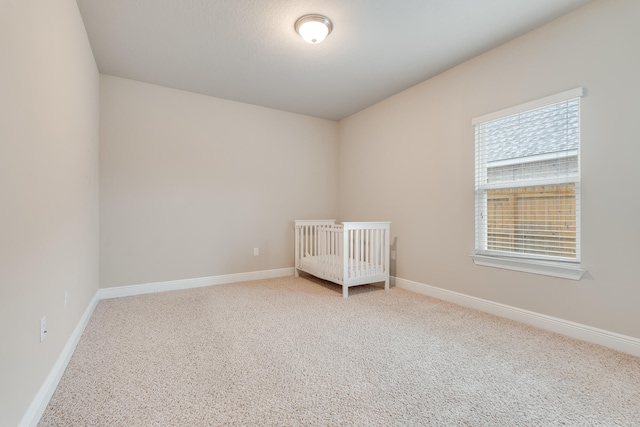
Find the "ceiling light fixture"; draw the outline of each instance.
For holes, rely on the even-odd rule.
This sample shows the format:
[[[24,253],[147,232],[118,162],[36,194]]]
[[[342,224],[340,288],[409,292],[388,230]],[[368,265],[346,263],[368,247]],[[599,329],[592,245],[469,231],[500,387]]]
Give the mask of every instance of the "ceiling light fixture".
[[[300,17],[295,24],[295,29],[305,41],[312,44],[316,44],[322,42],[332,30],[332,22],[326,16],[315,14],[310,14]]]

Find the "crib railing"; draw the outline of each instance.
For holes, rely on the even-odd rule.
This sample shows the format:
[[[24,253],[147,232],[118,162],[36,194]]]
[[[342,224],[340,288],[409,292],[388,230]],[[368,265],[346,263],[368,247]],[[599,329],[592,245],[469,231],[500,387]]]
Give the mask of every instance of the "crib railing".
[[[348,287],[377,282],[384,282],[385,290],[389,290],[389,260],[390,222],[346,222],[342,224],[335,224],[335,220],[296,220],[295,225],[295,274],[304,271],[316,276],[342,285],[343,297],[348,297]]]
[[[300,220],[295,222],[295,269],[301,268],[302,257],[316,257],[319,265],[313,273],[330,280],[340,283],[352,281],[356,282],[361,278],[365,278],[369,276],[389,274],[389,222],[348,222],[336,225],[334,220],[314,220],[304,221]]]
[[[335,224],[331,225],[321,226],[317,228],[319,249],[319,263],[321,267],[321,275],[326,279],[342,283],[343,277],[343,266],[344,240],[343,225]]]
[[[318,238],[318,228],[335,224],[335,220],[295,220],[295,268],[300,268],[301,259],[306,256],[316,256],[320,254],[320,248]]]
[[[343,249],[346,256],[343,257],[344,269],[343,268],[345,281],[357,278],[388,273],[389,265],[389,222],[347,222],[342,225],[344,225],[344,236]]]

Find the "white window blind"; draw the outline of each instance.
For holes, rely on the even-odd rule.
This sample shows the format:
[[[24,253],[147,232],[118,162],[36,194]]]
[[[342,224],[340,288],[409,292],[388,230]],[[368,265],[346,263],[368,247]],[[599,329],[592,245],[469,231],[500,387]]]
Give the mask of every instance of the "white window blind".
[[[474,119],[476,156],[475,203],[475,220],[476,224],[475,251],[477,255],[520,258],[545,261],[580,262],[580,174],[579,159],[580,137],[580,99],[584,89],[578,88],[542,99]]]

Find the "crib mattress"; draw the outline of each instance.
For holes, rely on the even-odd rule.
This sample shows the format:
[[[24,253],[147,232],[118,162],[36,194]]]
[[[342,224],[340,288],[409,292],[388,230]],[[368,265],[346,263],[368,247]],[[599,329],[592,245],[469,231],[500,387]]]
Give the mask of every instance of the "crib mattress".
[[[329,275],[343,279],[342,273],[344,258],[337,255],[320,255],[318,256],[305,256],[300,261],[300,268],[311,273],[319,272],[325,275]],[[360,261],[353,259],[348,259],[348,273],[347,277],[358,277],[381,274],[384,270],[382,265],[375,264],[364,261]]]

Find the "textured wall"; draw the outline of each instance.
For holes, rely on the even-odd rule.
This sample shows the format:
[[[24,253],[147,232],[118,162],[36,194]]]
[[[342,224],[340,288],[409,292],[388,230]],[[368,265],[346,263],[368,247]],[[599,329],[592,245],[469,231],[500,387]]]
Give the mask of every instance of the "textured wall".
[[[75,0],[44,1],[26,0],[4,1],[0,2],[0,201],[0,399],[0,426],[17,425],[43,383],[98,287],[98,190],[99,76]],[[46,315],[48,327],[47,337],[42,344],[39,337],[40,319]],[[64,291],[69,291],[69,305],[64,309]]]
[[[640,37],[640,3],[633,0],[595,2],[340,122],[340,205],[342,220],[390,220],[398,248],[395,276],[640,338],[640,289],[634,263],[638,256],[640,201],[630,193],[640,180],[638,133],[637,100],[640,96],[637,78],[640,74],[640,56],[636,54]],[[587,88],[587,96],[582,98],[581,151],[582,197],[582,263],[589,273],[579,282],[485,267],[475,266],[469,256],[474,250],[474,134],[471,118],[579,86]],[[380,168],[368,168],[365,164],[380,164]]]
[[[100,157],[101,287],[108,287],[293,267],[293,220],[337,215],[337,126],[336,122],[259,107],[104,75],[101,79],[101,146]],[[258,257],[253,256],[253,247],[261,249]]]

